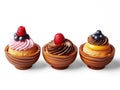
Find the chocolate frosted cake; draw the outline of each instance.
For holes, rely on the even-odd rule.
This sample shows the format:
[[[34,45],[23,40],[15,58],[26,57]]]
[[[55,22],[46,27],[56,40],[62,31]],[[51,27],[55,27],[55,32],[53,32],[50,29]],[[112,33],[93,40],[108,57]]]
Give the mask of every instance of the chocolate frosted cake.
[[[47,44],[43,46],[45,47],[42,48],[44,59],[45,57],[46,62],[48,62],[53,68],[58,69],[64,69],[68,67],[75,59],[77,54],[77,47],[69,40],[64,38],[64,37],[61,33],[57,33],[59,34],[56,34],[54,40],[53,40]]]

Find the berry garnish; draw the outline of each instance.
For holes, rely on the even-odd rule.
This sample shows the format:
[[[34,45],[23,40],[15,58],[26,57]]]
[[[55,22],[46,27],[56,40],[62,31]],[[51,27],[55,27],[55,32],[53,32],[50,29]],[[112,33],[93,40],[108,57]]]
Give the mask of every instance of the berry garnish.
[[[54,43],[57,45],[59,45],[63,43],[65,39],[63,34],[61,33],[57,33],[54,38]]]
[[[102,39],[104,39],[105,36],[104,36],[100,30],[97,30],[96,33],[95,33],[91,35],[94,40],[98,41]]]
[[[19,40],[19,36],[17,36],[16,32],[14,35],[14,40],[17,41]]]
[[[97,29],[96,34],[100,34],[99,35],[103,33],[99,30],[98,31]]]
[[[26,31],[24,26],[20,26],[17,31],[17,35],[20,36],[25,36],[26,35]]]
[[[25,39],[29,39],[30,38],[28,34],[27,34],[24,26],[20,26],[17,31],[18,32],[14,34],[14,40],[17,41],[24,41]]]
[[[25,39],[29,39],[29,35],[27,33],[25,36]]]
[[[100,37],[96,35],[97,36],[94,36],[95,41],[96,40],[100,40]]]
[[[104,38],[104,35],[99,35],[100,38]]]
[[[95,36],[95,34],[92,34],[93,39]]]
[[[23,41],[24,39],[24,37],[20,36],[19,39],[19,41]]]

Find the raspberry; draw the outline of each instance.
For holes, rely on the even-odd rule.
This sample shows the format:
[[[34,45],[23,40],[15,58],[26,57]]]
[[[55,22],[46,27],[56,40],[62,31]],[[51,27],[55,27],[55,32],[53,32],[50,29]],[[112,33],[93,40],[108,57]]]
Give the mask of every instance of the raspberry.
[[[57,33],[54,38],[54,43],[57,45],[59,45],[63,43],[65,39],[63,34],[61,33]]]
[[[25,36],[26,34],[26,30],[24,26],[20,26],[17,31],[17,35],[20,36]]]

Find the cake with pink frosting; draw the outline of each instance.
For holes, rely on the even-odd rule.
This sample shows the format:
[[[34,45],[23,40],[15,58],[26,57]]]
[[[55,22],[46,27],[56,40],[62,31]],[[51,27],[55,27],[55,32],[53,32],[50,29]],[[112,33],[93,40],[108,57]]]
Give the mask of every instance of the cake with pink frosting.
[[[7,45],[5,49],[6,55],[6,56],[11,63],[15,65],[15,67],[17,67],[19,69],[26,69],[32,66],[31,64],[35,63],[38,59],[40,54],[40,46],[38,44],[34,43],[34,42],[29,35],[29,33],[28,35],[24,26],[20,26],[17,31],[14,35],[14,39]]]
[[[29,56],[37,51],[37,47],[36,47],[34,42],[26,32],[25,27],[21,26],[18,28],[18,29],[17,33],[14,34],[14,38],[9,44],[9,46],[8,53],[12,55],[19,56]]]

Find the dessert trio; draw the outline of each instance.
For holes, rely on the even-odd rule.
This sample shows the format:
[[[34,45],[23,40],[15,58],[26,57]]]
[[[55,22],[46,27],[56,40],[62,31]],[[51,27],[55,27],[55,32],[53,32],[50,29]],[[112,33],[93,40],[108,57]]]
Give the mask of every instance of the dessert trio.
[[[113,58],[115,53],[115,49],[114,46],[109,43],[109,41],[108,37],[103,34],[100,30],[97,30],[97,31],[89,36],[88,37],[87,42],[86,42],[81,45],[80,44],[79,51],[76,45],[70,40],[66,38],[65,37],[62,33],[57,33],[54,37],[54,39],[47,43],[42,47],[42,53],[45,60],[50,66],[56,69],[60,70],[68,68],[70,64],[71,64],[75,61],[77,54],[78,50],[81,58],[81,59],[89,68],[97,70],[102,69],[108,64],[112,61]],[[20,26],[15,34],[13,39],[5,48],[5,53],[6,57],[10,63],[14,65],[17,69],[23,70],[28,69],[38,60],[41,52],[41,48],[38,44],[34,42],[30,36],[26,31],[25,27],[24,26]]]

